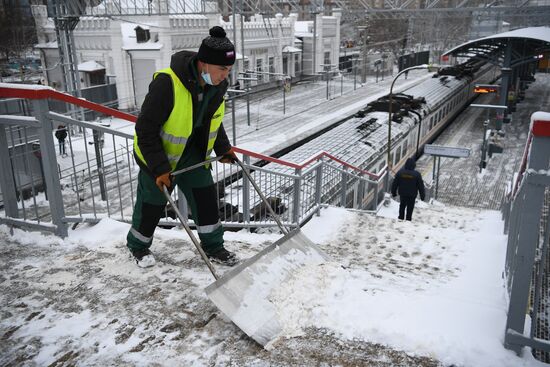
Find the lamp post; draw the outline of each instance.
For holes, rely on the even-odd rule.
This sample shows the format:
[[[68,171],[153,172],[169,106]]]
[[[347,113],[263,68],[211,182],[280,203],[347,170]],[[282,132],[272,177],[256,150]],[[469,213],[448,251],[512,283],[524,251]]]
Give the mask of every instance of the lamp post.
[[[393,100],[392,96],[393,88],[395,82],[399,76],[411,70],[418,69],[427,69],[431,72],[437,71],[439,68],[436,66],[426,64],[422,64],[404,69],[397,74],[394,78],[391,84],[390,89],[389,95],[388,114],[388,131],[387,154],[387,175],[386,184],[387,189],[389,189],[389,174],[391,170],[392,165],[391,158],[391,139],[392,105]]]

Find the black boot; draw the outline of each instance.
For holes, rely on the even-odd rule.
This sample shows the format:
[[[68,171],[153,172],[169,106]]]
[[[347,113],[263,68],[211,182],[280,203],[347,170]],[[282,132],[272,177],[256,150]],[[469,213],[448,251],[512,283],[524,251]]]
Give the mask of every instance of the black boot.
[[[212,262],[215,262],[224,265],[229,266],[233,266],[238,263],[238,259],[234,253],[227,250],[223,247],[212,252],[205,251],[206,254]]]

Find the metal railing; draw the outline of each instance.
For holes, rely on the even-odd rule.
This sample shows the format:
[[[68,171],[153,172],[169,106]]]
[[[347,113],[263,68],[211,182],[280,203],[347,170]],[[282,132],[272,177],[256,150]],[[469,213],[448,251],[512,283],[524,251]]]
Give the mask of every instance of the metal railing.
[[[550,342],[548,335],[547,312],[550,300],[546,291],[548,284],[548,251],[550,232],[548,217],[548,208],[543,206],[548,204],[547,196],[550,185],[550,163],[548,159],[550,155],[550,120],[533,120],[519,174],[515,179],[502,206],[502,213],[505,220],[505,230],[508,234],[508,240],[505,267],[505,275],[509,301],[504,343],[505,347],[519,354],[524,346],[529,346],[538,351],[550,352]],[[531,317],[530,335],[523,335],[527,310]],[[541,324],[544,324],[545,332],[539,333]]]
[[[67,235],[69,225],[82,222],[97,222],[106,217],[130,223],[135,197],[139,168],[133,158],[133,134],[115,129],[100,123],[82,121],[48,110],[48,99],[53,99],[130,121],[137,121],[134,116],[56,91],[47,87],[28,89],[0,83],[0,97],[28,98],[32,104],[33,117],[23,116],[0,116],[0,187],[2,191],[3,210],[0,214],[0,222],[27,228],[51,231],[63,237]],[[300,226],[327,204],[361,209],[376,210],[381,202],[384,194],[383,185],[386,169],[378,176],[350,165],[323,151],[298,165],[235,147],[236,152],[241,154],[244,165],[250,172],[286,226]],[[218,191],[220,217],[226,227],[276,226],[265,205],[237,166],[214,163],[212,172]],[[53,136],[58,125],[66,126],[65,155],[61,151],[61,146]],[[182,213],[188,213],[184,196],[176,189],[173,195]],[[161,225],[178,225],[174,213],[167,209]]]

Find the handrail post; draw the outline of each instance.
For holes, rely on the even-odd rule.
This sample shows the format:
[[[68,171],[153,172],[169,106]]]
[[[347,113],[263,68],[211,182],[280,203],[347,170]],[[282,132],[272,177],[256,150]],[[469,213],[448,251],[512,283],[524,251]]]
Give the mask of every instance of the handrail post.
[[[316,180],[315,184],[316,188],[315,195],[315,203],[317,207],[316,214],[318,216],[320,216],[321,200],[322,181],[323,177],[323,172],[324,164],[323,159],[320,160],[321,164],[316,168]]]
[[[358,183],[356,193],[357,191],[357,195],[355,195],[357,199],[357,200],[354,204],[354,209],[355,207],[355,203],[357,203],[357,207],[358,209],[362,209],[363,202],[364,198],[365,186],[365,181],[361,176]]]
[[[347,167],[345,166],[344,165],[343,170],[341,176],[341,206],[345,208],[346,206],[346,202],[347,182]]]
[[[0,169],[2,173],[0,176],[0,186],[2,193],[2,198],[6,216],[14,218],[19,218],[19,212],[17,202],[17,197],[15,183],[13,177],[13,170],[12,163],[10,159],[9,148],[5,129],[5,125],[0,125]]]
[[[103,144],[101,134],[98,130],[93,130],[93,140],[96,157],[97,170],[99,182],[101,198],[102,202],[107,200],[107,192],[104,171],[103,152],[102,154]]]
[[[295,168],[295,175],[299,177],[294,179],[293,205],[293,222],[298,226],[300,225],[299,218],[300,220],[301,198],[301,192],[302,172],[302,168]]]
[[[67,237],[68,233],[67,223],[62,222],[65,215],[59,177],[57,171],[55,145],[53,138],[53,125],[51,119],[47,117],[48,107],[46,99],[32,100],[35,118],[40,122],[40,128],[38,129],[40,142],[41,156],[44,172],[44,176],[48,198],[53,224],[57,227],[55,231],[56,235],[63,237]]]
[[[250,224],[250,183],[248,179],[243,172],[243,179],[242,177],[243,183],[243,220],[245,224]],[[250,165],[250,156],[243,154],[243,161],[245,166]]]

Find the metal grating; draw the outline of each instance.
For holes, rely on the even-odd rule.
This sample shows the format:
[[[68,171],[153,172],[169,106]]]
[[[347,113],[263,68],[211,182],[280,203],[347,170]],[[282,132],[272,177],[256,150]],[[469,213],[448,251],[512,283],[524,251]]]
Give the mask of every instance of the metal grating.
[[[532,305],[531,314],[534,319],[534,329],[531,334],[537,338],[548,341],[550,338],[549,314],[550,310],[550,296],[549,292],[550,286],[550,275],[548,271],[550,268],[550,256],[546,255],[543,259],[543,249],[545,245],[548,249],[549,243],[543,244],[545,231],[548,226],[550,207],[550,189],[546,187],[539,234],[540,241],[540,245],[537,251],[537,260],[533,272],[532,283],[530,295],[530,304]],[[533,349],[532,354],[538,360],[545,363],[550,363],[550,352]],[[539,286],[540,301],[535,305],[535,292]],[[536,275],[542,272],[541,282],[537,286]]]

